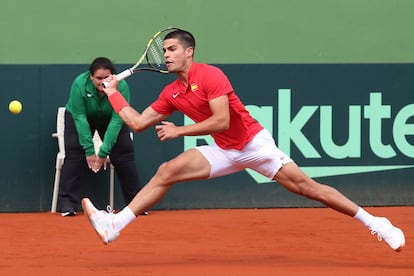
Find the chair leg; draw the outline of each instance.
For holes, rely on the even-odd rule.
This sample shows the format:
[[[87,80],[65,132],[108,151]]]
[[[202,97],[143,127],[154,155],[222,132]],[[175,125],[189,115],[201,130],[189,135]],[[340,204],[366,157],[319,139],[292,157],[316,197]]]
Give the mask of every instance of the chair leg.
[[[114,167],[111,162],[110,165],[110,189],[109,204],[113,210],[114,206]]]
[[[52,200],[51,213],[56,213],[57,208],[57,204],[59,188],[60,180],[61,168],[57,168],[56,171],[54,185],[53,195]]]

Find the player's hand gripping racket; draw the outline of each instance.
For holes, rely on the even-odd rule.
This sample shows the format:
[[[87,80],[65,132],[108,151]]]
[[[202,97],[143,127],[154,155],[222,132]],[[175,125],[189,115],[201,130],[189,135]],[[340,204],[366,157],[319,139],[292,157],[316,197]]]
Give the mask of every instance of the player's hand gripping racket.
[[[154,34],[150,40],[149,40],[143,53],[136,64],[130,68],[125,70],[118,74],[116,76],[118,80],[122,80],[130,76],[135,73],[143,71],[150,71],[157,72],[165,74],[169,73],[165,62],[163,48],[163,41],[165,36],[170,32],[175,30],[179,30],[179,28],[173,27],[168,27]],[[146,58],[147,66],[145,67],[139,67],[144,60]],[[103,81],[102,85],[105,87],[109,84]]]

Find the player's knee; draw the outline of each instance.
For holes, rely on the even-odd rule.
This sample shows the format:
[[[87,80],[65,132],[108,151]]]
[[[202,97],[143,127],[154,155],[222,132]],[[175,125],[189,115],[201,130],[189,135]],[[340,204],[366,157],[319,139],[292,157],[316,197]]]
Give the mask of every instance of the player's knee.
[[[156,177],[160,178],[162,181],[162,183],[171,183],[174,175],[174,169],[170,162],[163,162],[159,167],[156,174]]]

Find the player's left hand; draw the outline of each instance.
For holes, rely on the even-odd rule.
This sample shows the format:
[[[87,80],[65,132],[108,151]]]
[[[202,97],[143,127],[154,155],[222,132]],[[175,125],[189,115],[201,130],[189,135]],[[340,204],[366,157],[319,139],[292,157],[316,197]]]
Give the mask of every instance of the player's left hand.
[[[178,129],[174,123],[165,121],[163,121],[162,120],[161,125],[158,125],[155,127],[158,137],[161,141],[165,141],[169,139],[173,139],[179,137]]]

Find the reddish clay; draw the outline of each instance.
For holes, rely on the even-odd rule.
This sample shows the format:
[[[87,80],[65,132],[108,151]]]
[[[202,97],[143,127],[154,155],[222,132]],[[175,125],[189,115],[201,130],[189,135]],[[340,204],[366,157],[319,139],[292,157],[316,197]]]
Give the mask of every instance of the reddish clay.
[[[411,243],[414,237],[414,207],[383,207],[379,208],[365,208],[373,214],[389,217],[391,221],[405,231],[407,245],[401,253],[393,252],[384,242],[378,242],[360,222],[326,208],[266,209],[237,209],[166,211],[152,211],[149,216],[139,218],[125,229],[118,239],[108,245],[103,245],[83,215],[62,218],[59,214],[41,213],[1,213],[0,242],[1,246],[0,265],[1,275],[77,275],[164,275],[190,276],[299,275],[354,275],[374,276],[389,275],[414,275],[414,254]]]

